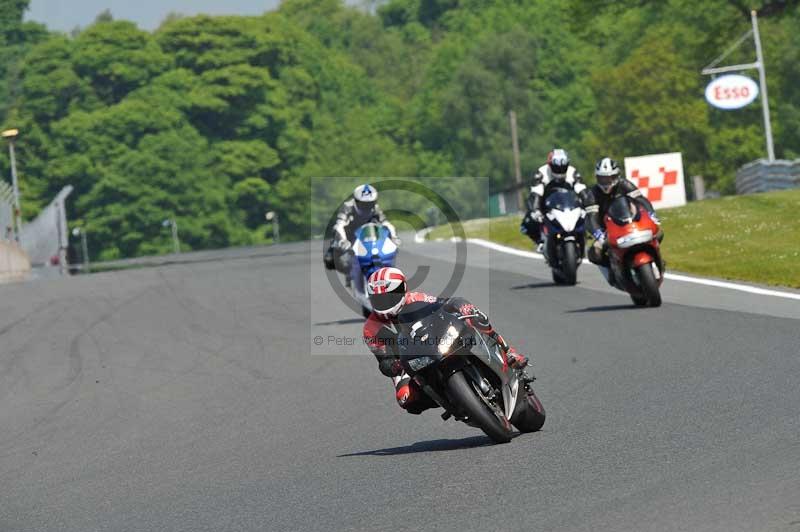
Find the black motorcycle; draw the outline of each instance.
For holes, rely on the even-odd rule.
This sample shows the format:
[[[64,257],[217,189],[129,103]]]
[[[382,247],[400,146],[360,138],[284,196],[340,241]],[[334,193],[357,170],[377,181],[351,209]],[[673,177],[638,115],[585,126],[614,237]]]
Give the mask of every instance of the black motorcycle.
[[[532,378],[524,371],[511,368],[495,340],[471,327],[463,321],[476,315],[459,316],[440,309],[436,313],[406,326],[398,337],[398,351],[405,371],[433,401],[444,409],[443,419],[454,418],[482,430],[496,443],[510,442],[513,424],[520,432],[535,432],[543,426],[546,412],[531,387]]]

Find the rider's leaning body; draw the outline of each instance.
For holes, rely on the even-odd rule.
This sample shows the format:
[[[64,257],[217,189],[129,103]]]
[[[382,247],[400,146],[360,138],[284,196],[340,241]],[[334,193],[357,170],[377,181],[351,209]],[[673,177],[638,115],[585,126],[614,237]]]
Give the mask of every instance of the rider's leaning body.
[[[395,386],[396,398],[399,405],[410,413],[420,414],[423,410],[437,406],[402,369],[396,347],[399,334],[403,329],[443,308],[447,311],[462,316],[471,316],[464,321],[470,326],[494,339],[511,367],[524,368],[528,362],[526,357],[518,353],[494,329],[485,314],[473,304],[462,298],[441,298],[422,292],[411,292],[407,290],[405,275],[397,268],[380,268],[371,275],[368,281],[368,292],[373,310],[364,325],[363,332],[364,341],[377,360],[380,372],[392,379]]]
[[[610,276],[607,238],[604,218],[612,202],[617,198],[626,196],[646,210],[656,224],[660,226],[660,221],[656,214],[652,204],[632,182],[622,177],[619,165],[615,160],[605,156],[596,163],[595,170],[596,184],[589,188],[588,196],[584,206],[587,215],[586,230],[594,239],[594,244],[587,250],[587,258],[593,263],[599,266],[603,274],[610,283],[613,281]],[[660,227],[656,237],[660,242],[663,238],[663,232]]]

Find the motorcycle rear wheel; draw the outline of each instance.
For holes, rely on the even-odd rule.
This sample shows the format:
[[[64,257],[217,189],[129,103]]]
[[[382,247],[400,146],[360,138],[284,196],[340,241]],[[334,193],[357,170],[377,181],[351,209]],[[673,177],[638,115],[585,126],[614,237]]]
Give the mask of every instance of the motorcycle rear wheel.
[[[489,406],[479,397],[477,392],[469,382],[462,371],[458,371],[449,377],[446,385],[451,399],[457,406],[461,408],[468,418],[496,443],[508,443],[513,435],[510,422],[503,417],[504,422],[500,420],[496,414],[490,410]]]
[[[648,263],[637,268],[637,271],[644,298],[647,302],[647,306],[654,307],[659,307],[662,302],[658,282],[655,277],[652,265]]]

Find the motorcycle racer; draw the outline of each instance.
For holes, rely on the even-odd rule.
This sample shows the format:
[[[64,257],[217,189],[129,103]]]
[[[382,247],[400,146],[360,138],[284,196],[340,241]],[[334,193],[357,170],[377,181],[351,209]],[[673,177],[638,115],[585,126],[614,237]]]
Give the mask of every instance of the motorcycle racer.
[[[566,151],[558,147],[549,152],[546,164],[540,167],[534,175],[529,195],[526,201],[527,211],[520,226],[520,232],[528,236],[537,246],[537,251],[542,252],[541,231],[541,224],[544,218],[542,207],[548,194],[555,188],[572,188],[581,200],[585,204],[588,191],[586,185],[582,183],[580,173],[570,164],[569,157]]]
[[[589,261],[599,266],[606,279],[611,283],[604,217],[612,201],[618,197],[627,196],[647,210],[654,222],[659,226],[659,230],[656,237],[660,243],[663,239],[663,232],[660,228],[660,223],[652,204],[632,182],[621,177],[619,163],[609,157],[603,157],[596,163],[595,172],[597,183],[588,190],[587,198],[583,205],[587,215],[587,232],[592,235],[595,240],[593,246],[586,252]]]
[[[373,273],[368,280],[368,292],[373,311],[364,324],[363,339],[377,360],[380,372],[394,381],[397,403],[409,413],[418,414],[427,409],[437,406],[404,371],[397,353],[397,339],[403,325],[407,327],[443,307],[447,311],[462,316],[471,316],[464,321],[470,326],[494,339],[498,344],[509,365],[514,368],[521,369],[528,365],[528,358],[520,354],[495,331],[485,313],[464,298],[440,298],[421,292],[408,291],[405,274],[398,268],[384,267]]]
[[[349,275],[353,253],[351,249],[355,230],[362,225],[372,221],[376,221],[382,224],[388,229],[393,240],[397,240],[396,229],[387,219],[377,203],[378,192],[373,185],[364,184],[356,187],[351,198],[343,203],[338,212],[336,220],[333,226],[333,238],[324,255],[324,262],[327,269],[335,269],[344,274]]]

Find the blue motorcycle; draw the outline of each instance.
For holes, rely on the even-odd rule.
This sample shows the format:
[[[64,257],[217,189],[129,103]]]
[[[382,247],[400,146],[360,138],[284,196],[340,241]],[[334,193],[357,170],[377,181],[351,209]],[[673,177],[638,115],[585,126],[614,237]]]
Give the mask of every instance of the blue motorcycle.
[[[355,239],[352,247],[354,258],[351,263],[350,279],[353,296],[361,305],[363,317],[368,317],[372,310],[366,290],[366,282],[370,275],[382,267],[391,267],[395,265],[398,247],[396,242],[392,240],[390,230],[379,223],[371,222],[363,225],[355,231]]]

